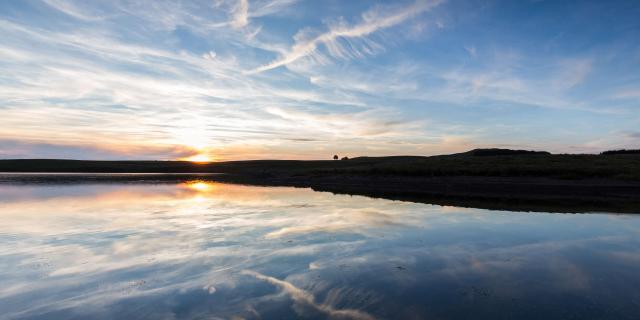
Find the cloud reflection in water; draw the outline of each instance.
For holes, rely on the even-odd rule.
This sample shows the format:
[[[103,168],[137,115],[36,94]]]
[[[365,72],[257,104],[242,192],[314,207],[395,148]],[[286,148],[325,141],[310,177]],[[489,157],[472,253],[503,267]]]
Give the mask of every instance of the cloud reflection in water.
[[[196,181],[177,185],[65,185],[0,186],[0,262],[0,308],[7,318],[119,318],[170,317],[180,318],[217,317],[267,318],[318,317],[365,319],[478,315],[488,317],[501,308],[517,316],[526,311],[523,302],[551,315],[561,307],[582,314],[576,306],[594,303],[622,318],[633,315],[633,302],[614,293],[625,292],[626,297],[640,296],[640,276],[636,274],[640,249],[640,221],[636,216],[528,214],[453,208],[314,192],[308,189],[256,187]],[[274,286],[292,299],[274,293]],[[563,306],[548,307],[561,298]]]

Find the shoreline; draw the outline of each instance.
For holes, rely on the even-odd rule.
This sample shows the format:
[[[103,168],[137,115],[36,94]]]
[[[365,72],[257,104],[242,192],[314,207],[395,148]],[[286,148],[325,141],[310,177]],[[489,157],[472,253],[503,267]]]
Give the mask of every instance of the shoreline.
[[[308,188],[317,191],[438,205],[498,210],[533,212],[578,213],[600,212],[611,213],[640,213],[640,182],[602,179],[567,180],[533,177],[487,177],[465,176],[426,177],[351,175],[296,175],[217,173],[32,173],[0,173],[0,185],[64,185],[87,184],[166,184],[202,181],[260,186]]]
[[[337,194],[359,195],[369,197],[449,206],[468,207],[497,210],[572,213],[602,212],[621,213],[640,213],[640,182],[633,182],[604,179],[578,180],[564,180],[545,178],[507,177],[466,177],[462,176],[440,177],[415,177],[411,178],[399,176],[329,176],[307,177],[267,177],[227,174],[214,177],[214,181],[220,182],[270,186],[284,186],[305,188]]]
[[[457,154],[425,157],[417,156],[362,157],[345,160],[255,160],[203,163],[180,161],[101,161],[44,159],[0,160],[0,184],[59,183],[167,183],[184,182],[195,179],[253,185],[300,187],[329,192],[444,205],[523,211],[566,212],[609,212],[640,213],[640,155],[579,155],[536,153],[497,149],[479,150]]]

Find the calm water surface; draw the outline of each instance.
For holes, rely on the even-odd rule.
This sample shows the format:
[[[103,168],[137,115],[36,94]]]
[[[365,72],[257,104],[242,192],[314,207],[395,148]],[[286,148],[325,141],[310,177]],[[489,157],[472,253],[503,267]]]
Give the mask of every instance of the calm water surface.
[[[0,185],[0,319],[382,319],[640,319],[640,215],[523,213],[436,206],[317,192],[305,189],[244,186],[195,181],[170,184],[136,184]]]

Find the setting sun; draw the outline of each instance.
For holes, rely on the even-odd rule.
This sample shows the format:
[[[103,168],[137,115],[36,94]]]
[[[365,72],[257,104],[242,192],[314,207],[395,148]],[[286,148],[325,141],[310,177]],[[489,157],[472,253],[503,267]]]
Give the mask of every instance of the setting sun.
[[[198,163],[206,163],[211,162],[214,160],[212,158],[205,154],[198,154],[193,156],[185,158],[182,160]]]

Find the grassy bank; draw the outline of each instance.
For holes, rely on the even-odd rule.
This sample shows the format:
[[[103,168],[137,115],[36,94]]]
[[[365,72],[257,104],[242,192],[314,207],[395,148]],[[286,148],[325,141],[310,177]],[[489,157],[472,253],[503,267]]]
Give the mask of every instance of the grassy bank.
[[[292,160],[265,160],[220,162],[203,164],[181,161],[92,161],[36,159],[28,160],[0,160],[0,172],[119,172],[142,173],[148,172],[169,173],[207,172],[216,173],[230,173],[256,175],[301,176],[349,175],[382,176],[390,175],[397,176],[428,177],[459,176],[516,177],[544,177],[558,179],[591,179],[595,178],[640,181],[640,154],[588,155],[555,155],[543,153],[503,154],[496,155],[472,152],[458,154],[426,157],[410,156],[375,157],[361,157],[344,160],[296,161]]]
[[[202,164],[180,161],[90,161],[34,159],[30,160],[0,160],[0,172],[139,173],[172,173],[168,175],[44,175],[10,175],[0,178],[0,183],[50,183],[54,184],[81,183],[172,183],[196,179],[257,185],[307,187],[317,190],[447,205],[470,206],[493,209],[562,212],[617,212],[640,213],[640,154],[572,155],[554,155],[546,153],[518,152],[499,150],[475,150],[467,153],[427,157],[405,156],[383,157],[361,157],[345,160],[300,161],[284,160],[233,161]],[[223,175],[180,175],[180,173],[220,173]]]

